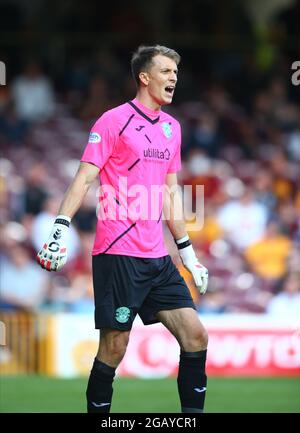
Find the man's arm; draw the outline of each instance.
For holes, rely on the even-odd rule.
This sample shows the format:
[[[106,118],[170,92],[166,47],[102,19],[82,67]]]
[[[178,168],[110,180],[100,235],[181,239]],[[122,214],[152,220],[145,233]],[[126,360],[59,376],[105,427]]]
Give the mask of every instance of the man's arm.
[[[164,207],[163,207],[165,219],[169,229],[175,241],[187,236],[183,214],[182,201],[176,173],[168,173],[166,179],[166,186],[167,186],[164,197]]]
[[[61,204],[59,211],[59,215],[64,215],[72,218],[76,213],[80,207],[83,200],[89,188],[99,173],[99,168],[94,165],[89,163],[81,162],[78,170],[71,184],[66,192]]]
[[[176,173],[168,173],[166,179],[166,184],[168,188],[166,188],[164,198],[164,216],[169,229],[177,245],[182,262],[185,267],[192,275],[196,286],[200,292],[200,294],[204,294],[207,290],[208,278],[208,271],[198,260],[195,253],[186,230],[183,212],[182,199],[177,180],[177,176]]]
[[[49,238],[37,255],[37,261],[41,267],[49,271],[56,271],[61,269],[67,261],[67,249],[65,243],[65,236],[72,218],[78,210],[89,188],[99,173],[99,168],[93,164],[81,162],[74,179],[65,194],[60,207],[58,215],[56,219],[51,233]]]

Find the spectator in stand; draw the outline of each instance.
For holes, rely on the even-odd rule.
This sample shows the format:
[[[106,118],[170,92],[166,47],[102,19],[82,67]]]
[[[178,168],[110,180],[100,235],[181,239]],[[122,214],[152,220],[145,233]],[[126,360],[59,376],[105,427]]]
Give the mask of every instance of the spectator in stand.
[[[270,162],[272,171],[274,176],[273,189],[276,196],[278,200],[286,200],[292,198],[295,187],[295,182],[297,181],[297,177],[299,177],[299,167],[293,168],[295,167],[292,162],[288,160],[286,154],[282,151],[273,152],[272,157]]]
[[[300,316],[300,273],[290,273],[283,282],[282,291],[273,297],[270,301],[267,307],[267,313],[281,317],[291,317],[291,316],[299,318]]]
[[[254,186],[254,191],[255,197],[257,201],[265,206],[268,210],[268,216],[270,217],[274,213],[276,204],[277,204],[277,200],[275,195],[273,191],[273,175],[270,169],[264,167],[259,169],[255,174],[253,181],[254,183],[253,188]]]
[[[284,233],[288,236],[293,237],[297,230],[297,229],[299,222],[299,210],[295,207],[295,203],[291,200],[290,199],[288,200],[282,200],[279,204],[277,211],[277,213],[281,222],[283,229]]]
[[[17,114],[20,118],[32,122],[41,121],[46,120],[53,115],[55,108],[55,97],[51,82],[47,76],[43,75],[39,64],[34,61],[30,61],[26,66],[23,74],[22,74],[16,78],[12,85],[12,99],[15,105]]]
[[[24,197],[24,210],[26,214],[29,214],[34,216],[41,212],[44,204],[48,196],[48,193],[46,187],[46,180],[45,175],[46,167],[42,162],[38,162],[33,165],[29,170],[25,186]]]
[[[245,252],[245,257],[253,272],[254,272],[265,280],[271,283],[273,288],[277,281],[287,273],[287,260],[291,250],[291,240],[286,236],[281,233],[279,223],[275,220],[271,220],[268,224],[263,238],[249,246]]]
[[[299,271],[300,267],[300,217],[299,220],[299,228],[295,236],[295,239],[292,245],[290,254],[288,258],[288,268],[291,273],[296,273]]]
[[[99,75],[91,79],[86,100],[83,105],[80,111],[79,115],[82,120],[88,120],[86,121],[94,120],[101,114],[107,110],[110,109],[112,104],[108,96],[108,87],[106,81]]]
[[[49,276],[36,266],[35,262],[31,259],[27,245],[15,242],[9,249],[5,250],[5,255],[1,259],[0,292],[0,309],[29,311],[33,312],[39,310],[42,306],[47,297],[49,285]]]
[[[228,304],[225,291],[219,290],[208,291],[206,297],[200,300],[199,305],[197,309],[200,314],[220,314],[226,312],[226,305],[229,305]]]
[[[190,238],[193,242],[197,248],[207,251],[212,242],[219,239],[223,238],[224,233],[219,224],[216,217],[216,211],[217,207],[210,202],[205,203],[204,214],[204,222],[203,226],[200,231],[198,230],[190,231],[189,234]]]
[[[216,157],[218,153],[220,144],[220,135],[218,129],[218,120],[215,114],[211,111],[206,109],[201,111],[198,116],[194,126],[191,128],[189,142],[187,146],[189,150],[194,148],[202,150],[211,157]]]
[[[14,105],[10,102],[5,108],[3,113],[1,113],[0,118],[0,144],[3,140],[4,145],[8,143],[11,144],[18,145],[20,146],[24,144],[24,140],[26,139],[28,131],[28,122],[24,119],[18,117]]]
[[[243,193],[239,200],[231,200],[220,208],[218,215],[218,222],[225,233],[225,235],[238,249],[243,250],[260,239],[263,235],[265,230],[267,219],[267,210],[265,206],[257,202],[254,198],[253,192],[251,188],[247,187]]]

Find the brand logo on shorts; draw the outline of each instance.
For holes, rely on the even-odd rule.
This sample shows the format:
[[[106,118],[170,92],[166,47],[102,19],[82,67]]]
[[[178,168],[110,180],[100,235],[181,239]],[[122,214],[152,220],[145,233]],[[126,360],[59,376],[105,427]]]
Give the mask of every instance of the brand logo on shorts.
[[[130,317],[130,312],[129,308],[125,307],[118,307],[120,308],[116,309],[116,313],[115,317],[118,322],[120,323],[124,323],[128,322],[128,321]]]

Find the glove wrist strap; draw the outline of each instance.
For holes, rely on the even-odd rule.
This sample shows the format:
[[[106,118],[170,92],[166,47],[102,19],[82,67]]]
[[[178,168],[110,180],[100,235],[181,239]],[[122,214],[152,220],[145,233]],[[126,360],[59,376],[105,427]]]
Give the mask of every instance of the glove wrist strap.
[[[191,243],[188,235],[184,236],[184,237],[177,240],[175,240],[175,241],[177,245],[178,250],[180,250],[187,247],[191,245]]]
[[[71,218],[67,216],[63,215],[58,215],[55,220],[54,224],[60,224],[65,226],[68,227],[70,226]]]

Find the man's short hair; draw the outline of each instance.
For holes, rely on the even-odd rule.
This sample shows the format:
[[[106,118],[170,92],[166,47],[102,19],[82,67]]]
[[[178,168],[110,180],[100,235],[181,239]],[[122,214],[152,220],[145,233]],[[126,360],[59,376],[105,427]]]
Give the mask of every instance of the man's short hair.
[[[174,50],[164,46],[159,45],[151,46],[142,46],[144,45],[138,47],[136,51],[133,53],[131,61],[131,68],[132,74],[138,87],[140,83],[139,76],[140,72],[146,71],[151,67],[152,63],[152,59],[157,55],[162,55],[167,57],[171,59],[178,65],[181,59],[180,55]]]

